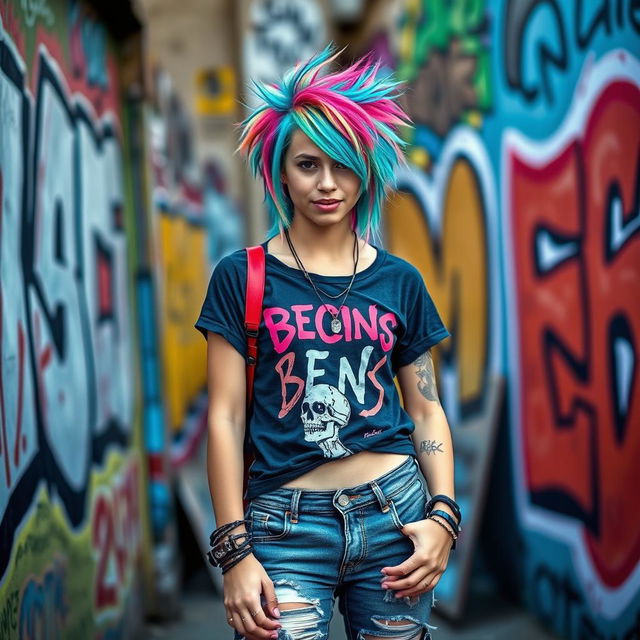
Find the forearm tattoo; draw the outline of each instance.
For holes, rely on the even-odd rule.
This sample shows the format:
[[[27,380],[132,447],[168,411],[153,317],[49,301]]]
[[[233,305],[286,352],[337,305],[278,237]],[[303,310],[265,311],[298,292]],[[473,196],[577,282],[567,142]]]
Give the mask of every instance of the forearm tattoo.
[[[439,402],[432,357],[430,350],[417,358],[413,363],[416,368],[416,372],[419,379],[418,386],[419,391],[427,400]]]
[[[443,452],[442,446],[443,444],[442,442],[436,443],[436,440],[423,440],[420,444],[419,453],[426,452],[429,456],[432,452],[434,455],[438,452]]]

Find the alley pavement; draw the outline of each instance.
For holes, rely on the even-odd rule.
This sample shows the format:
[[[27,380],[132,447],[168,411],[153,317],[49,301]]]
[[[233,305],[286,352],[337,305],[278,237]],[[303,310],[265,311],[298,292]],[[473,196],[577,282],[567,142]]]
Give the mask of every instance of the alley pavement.
[[[484,595],[475,594],[470,598],[463,622],[456,627],[433,612],[430,623],[438,628],[432,632],[433,640],[534,640],[559,640],[558,636],[552,634],[544,628],[525,610],[488,593]],[[220,595],[213,586],[206,571],[203,567],[193,575],[184,588],[181,618],[171,623],[148,623],[136,640],[232,640],[233,634],[225,619],[225,612]],[[336,607],[330,630],[329,640],[346,640],[341,617]]]

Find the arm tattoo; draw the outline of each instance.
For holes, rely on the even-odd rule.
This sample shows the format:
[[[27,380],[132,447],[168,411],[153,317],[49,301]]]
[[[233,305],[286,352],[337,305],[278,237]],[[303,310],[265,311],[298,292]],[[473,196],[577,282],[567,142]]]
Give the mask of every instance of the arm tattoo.
[[[432,452],[434,455],[438,452],[443,452],[442,447],[443,443],[441,442],[436,444],[436,440],[423,440],[420,444],[419,453],[426,452],[429,456]]]
[[[419,379],[418,386],[419,391],[427,400],[434,401],[439,403],[439,399],[436,384],[431,352],[429,350],[417,358],[413,363],[416,367],[416,372]]]

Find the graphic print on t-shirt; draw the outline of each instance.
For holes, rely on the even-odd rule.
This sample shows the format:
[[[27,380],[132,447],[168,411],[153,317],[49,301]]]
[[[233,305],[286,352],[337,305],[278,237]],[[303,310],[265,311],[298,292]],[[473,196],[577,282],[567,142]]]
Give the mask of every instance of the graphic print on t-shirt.
[[[322,449],[324,457],[335,458],[344,457],[353,453],[341,442],[339,436],[339,430],[347,424],[351,415],[351,408],[346,396],[336,388],[328,384],[319,384],[307,388],[303,402],[301,416],[304,427],[304,439],[309,442],[316,442]]]
[[[282,354],[274,367],[280,379],[282,399],[278,417],[283,419],[301,400],[300,411],[304,440],[318,444],[325,458],[340,458],[354,453],[341,441],[340,432],[350,421],[354,401],[364,407],[357,413],[364,418],[378,414],[383,404],[385,387],[376,377],[376,373],[387,361],[387,354],[393,347],[396,337],[392,330],[399,323],[394,313],[380,313],[376,304],[368,305],[368,318],[358,308],[343,306],[340,312],[343,330],[335,335],[329,328],[331,314],[338,314],[338,309],[330,304],[318,306],[307,305],[292,305],[288,308],[276,307],[265,307],[263,317],[276,353]],[[325,350],[314,348],[304,349],[305,340],[317,347],[318,340],[327,345],[343,342],[344,348],[335,347]],[[294,368],[299,373],[306,370],[305,378],[294,374]],[[306,361],[299,361],[303,353]],[[349,401],[347,394],[353,397],[353,401]]]

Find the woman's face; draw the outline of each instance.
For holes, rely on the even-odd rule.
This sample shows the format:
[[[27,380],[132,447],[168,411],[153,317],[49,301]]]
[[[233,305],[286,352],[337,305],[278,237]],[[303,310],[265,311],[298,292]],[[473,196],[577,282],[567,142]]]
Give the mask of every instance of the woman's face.
[[[312,223],[321,226],[329,226],[343,221],[353,208],[358,200],[361,182],[358,176],[350,169],[331,158],[315,145],[301,130],[297,129],[292,135],[290,143],[285,155],[282,180],[287,185],[289,195],[293,203],[295,214],[303,216]]]

